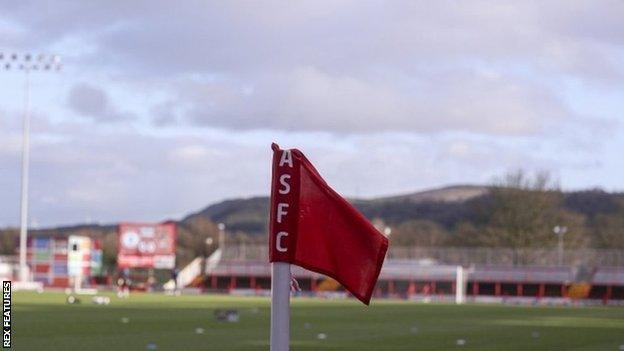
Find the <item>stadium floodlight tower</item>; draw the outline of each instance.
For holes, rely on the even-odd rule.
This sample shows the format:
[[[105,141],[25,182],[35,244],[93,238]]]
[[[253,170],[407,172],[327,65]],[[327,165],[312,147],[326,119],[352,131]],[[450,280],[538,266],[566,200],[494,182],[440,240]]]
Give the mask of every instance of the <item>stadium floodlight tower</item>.
[[[0,52],[0,69],[4,71],[10,71],[15,70],[23,72],[25,76],[24,90],[23,135],[21,185],[20,224],[20,237],[19,241],[20,245],[19,258],[19,281],[24,283],[29,281],[28,267],[26,262],[27,254],[27,233],[28,211],[28,193],[30,140],[30,74],[34,72],[58,72],[61,68],[61,61],[58,55],[22,53],[11,53],[11,54]]]

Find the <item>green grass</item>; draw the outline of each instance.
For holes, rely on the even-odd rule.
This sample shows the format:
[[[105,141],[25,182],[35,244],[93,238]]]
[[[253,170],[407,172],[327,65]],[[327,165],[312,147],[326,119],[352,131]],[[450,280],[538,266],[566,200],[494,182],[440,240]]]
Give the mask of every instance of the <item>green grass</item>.
[[[460,306],[436,304],[429,305],[396,301],[374,301],[370,308],[353,301],[331,301],[296,299],[293,302],[291,326],[291,350],[572,350],[618,350],[624,343],[624,308],[578,308],[514,307],[495,305],[468,305]],[[221,296],[186,296],[176,297],[160,295],[135,294],[125,301],[111,295],[111,304],[107,306],[92,305],[89,297],[83,297],[80,305],[66,305],[64,294],[48,293],[15,293],[13,297],[13,346],[15,350],[146,350],[147,343],[155,343],[158,350],[268,350],[269,320],[269,301],[263,298],[241,298]],[[240,310],[241,318],[239,323],[220,323],[214,320],[213,311],[219,308],[231,308]],[[465,347],[456,346],[457,339],[466,339]],[[203,335],[194,333],[197,327],[205,328]],[[318,333],[326,333],[327,339],[317,340]],[[120,322],[123,317],[129,318],[129,324]],[[539,337],[532,337],[533,332],[539,333]]]

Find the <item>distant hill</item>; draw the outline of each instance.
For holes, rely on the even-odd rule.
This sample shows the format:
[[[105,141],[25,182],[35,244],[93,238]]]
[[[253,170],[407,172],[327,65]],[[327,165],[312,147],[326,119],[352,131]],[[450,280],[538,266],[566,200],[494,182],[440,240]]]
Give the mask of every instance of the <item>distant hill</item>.
[[[414,218],[424,218],[450,225],[454,222],[458,208],[463,202],[487,194],[487,187],[466,185],[468,186],[453,186],[402,195],[369,199],[349,199],[353,204],[369,218],[380,218],[390,223],[395,223]],[[207,218],[218,223],[224,223],[230,232],[238,231],[253,235],[266,233],[269,209],[269,197],[254,197],[246,199],[227,200],[210,206],[183,219],[183,223],[199,216]]]
[[[251,197],[253,198],[228,200],[215,204],[211,205],[198,212],[185,217],[181,222],[187,222],[197,217],[203,217],[217,223],[224,223],[227,227],[229,232],[241,231],[250,234],[257,234],[265,232],[266,225],[269,212],[269,197]]]
[[[487,201],[490,188],[485,186],[459,185],[401,195],[366,199],[349,199],[368,219],[380,219],[392,226],[406,221],[419,219],[432,221],[448,229],[452,229],[456,224],[462,221],[471,221],[474,215],[474,202]],[[253,235],[265,234],[267,225],[269,197],[254,197],[252,198],[228,200],[209,206],[200,211],[190,215],[181,221],[184,222],[197,216],[203,217],[219,223],[225,223],[229,230],[233,232],[238,231]],[[598,189],[564,193],[564,208],[585,215],[590,220],[599,214],[612,214],[618,209],[618,200],[624,199],[624,195],[620,193],[610,193]]]
[[[366,199],[349,199],[367,218],[380,219],[392,226],[406,221],[419,219],[432,221],[450,230],[461,221],[471,221],[471,208],[475,201],[486,201],[489,189],[487,186],[458,185],[400,195]],[[264,235],[267,229],[269,197],[252,197],[227,200],[211,205],[182,219],[177,223],[186,224],[194,218],[202,217],[217,223],[225,223],[229,233],[241,233],[249,235]],[[624,198],[622,193],[609,193],[598,189],[565,193],[564,207],[587,216],[590,220],[598,214],[610,214],[617,210],[617,201]],[[88,232],[97,235],[115,230],[115,224],[103,225],[79,225],[35,230],[34,233],[46,235],[67,235],[78,232]]]
[[[437,202],[461,202],[472,199],[479,196],[485,195],[488,191],[488,187],[484,186],[464,185],[458,185],[456,186],[451,186],[408,194],[388,197],[382,197],[371,201],[377,202],[408,202],[417,203],[430,201]]]

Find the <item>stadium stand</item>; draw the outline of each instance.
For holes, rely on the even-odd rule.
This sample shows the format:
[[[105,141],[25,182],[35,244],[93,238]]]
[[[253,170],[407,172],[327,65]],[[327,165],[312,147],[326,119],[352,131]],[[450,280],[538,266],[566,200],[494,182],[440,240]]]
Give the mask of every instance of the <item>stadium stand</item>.
[[[624,299],[624,253],[616,250],[590,250],[566,251],[564,265],[557,265],[557,250],[531,249],[453,248],[435,249],[409,248],[399,247],[390,249],[379,279],[376,295],[380,296],[401,298],[450,296],[454,294],[456,283],[456,266],[464,267],[468,299],[478,300],[482,297],[509,298],[534,298],[592,299],[606,303],[622,303]],[[239,289],[265,291],[270,288],[270,271],[266,247],[262,245],[240,245],[226,247],[219,260],[209,259],[204,271],[206,275],[201,288],[214,291],[228,291]],[[292,272],[304,292],[318,292],[326,284],[324,276],[294,266]]]

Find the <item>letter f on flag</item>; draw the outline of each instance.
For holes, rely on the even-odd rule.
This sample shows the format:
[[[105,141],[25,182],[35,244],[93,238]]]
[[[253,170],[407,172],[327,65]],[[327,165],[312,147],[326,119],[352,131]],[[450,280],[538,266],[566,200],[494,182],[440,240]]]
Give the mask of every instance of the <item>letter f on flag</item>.
[[[388,240],[361,214],[350,204],[338,194],[330,188],[307,158],[297,149],[283,150],[273,143],[273,155],[270,218],[270,262],[287,262],[330,277],[336,280],[358,299],[368,305],[382,266],[388,246]]]

